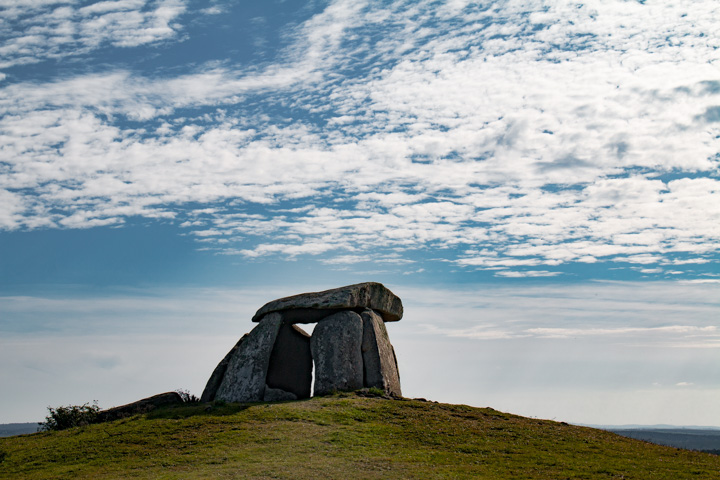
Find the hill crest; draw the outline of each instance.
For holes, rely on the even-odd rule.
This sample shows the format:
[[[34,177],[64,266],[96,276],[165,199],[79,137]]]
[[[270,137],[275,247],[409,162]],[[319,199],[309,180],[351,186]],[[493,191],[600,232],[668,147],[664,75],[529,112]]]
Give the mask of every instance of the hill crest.
[[[523,478],[594,478],[675,479],[679,478],[716,479],[720,474],[720,457],[649,444],[604,431],[557,422],[525,418],[490,409],[406,399],[392,400],[347,393],[295,402],[216,405],[209,409],[203,405],[167,408],[123,420],[73,429],[0,439],[0,478],[125,478],[130,475],[140,478],[213,478],[217,477],[270,478],[469,478],[502,479]]]

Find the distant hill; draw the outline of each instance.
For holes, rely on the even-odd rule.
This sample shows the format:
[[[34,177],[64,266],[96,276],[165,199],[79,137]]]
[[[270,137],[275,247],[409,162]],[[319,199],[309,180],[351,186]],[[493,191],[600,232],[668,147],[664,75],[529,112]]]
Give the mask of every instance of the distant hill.
[[[74,429],[0,439],[0,479],[28,479],[32,478],[75,479],[155,478],[174,479],[237,478],[254,479],[372,479],[391,478],[414,479],[606,479],[615,478],[650,479],[720,479],[720,457],[646,443],[601,430],[511,415],[491,409],[413,400],[394,400],[362,397],[351,393],[300,401],[268,404],[221,405],[208,409],[204,404],[166,408],[131,418]]]
[[[682,428],[609,428],[608,430],[627,437],[663,445],[718,454],[720,454],[720,430],[716,429]]]
[[[0,424],[0,437],[4,437],[25,434],[34,433],[38,431],[38,423],[34,422],[32,423],[20,423]]]

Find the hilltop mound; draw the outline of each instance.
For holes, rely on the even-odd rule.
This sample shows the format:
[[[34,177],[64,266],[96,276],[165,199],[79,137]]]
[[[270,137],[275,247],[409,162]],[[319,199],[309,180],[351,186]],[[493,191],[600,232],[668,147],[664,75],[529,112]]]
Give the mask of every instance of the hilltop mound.
[[[66,478],[81,479],[142,478],[246,478],[250,479],[381,478],[586,479],[630,478],[637,479],[720,479],[720,457],[649,444],[599,430],[505,414],[492,409],[420,401],[362,397],[355,394],[340,394],[294,402],[215,406],[210,410],[205,405],[170,407],[118,421],[67,430],[0,439],[0,479]]]

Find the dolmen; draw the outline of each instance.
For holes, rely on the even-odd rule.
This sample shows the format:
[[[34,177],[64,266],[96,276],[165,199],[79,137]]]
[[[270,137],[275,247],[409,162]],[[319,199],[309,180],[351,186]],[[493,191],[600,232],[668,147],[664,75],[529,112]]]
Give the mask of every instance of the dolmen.
[[[271,301],[259,309],[251,320],[259,324],[240,339],[214,370],[201,396],[201,401],[251,402],[292,400],[310,398],[314,365],[314,395],[325,395],[337,391],[349,391],[375,387],[392,396],[402,396],[396,356],[384,323],[402,319],[403,309],[401,299],[380,283],[368,282],[317,292],[300,294]],[[302,330],[297,324],[317,323],[311,335]]]

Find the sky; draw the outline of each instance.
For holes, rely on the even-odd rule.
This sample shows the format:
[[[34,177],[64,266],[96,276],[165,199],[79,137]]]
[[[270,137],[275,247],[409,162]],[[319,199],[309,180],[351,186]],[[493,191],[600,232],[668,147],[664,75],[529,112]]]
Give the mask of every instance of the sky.
[[[168,390],[185,389],[199,396],[214,366],[252,325],[250,318],[264,303],[279,297],[366,281],[381,281],[404,300],[405,318],[387,326],[398,357],[404,395],[492,408],[527,416],[598,425],[657,424],[720,426],[720,83],[720,4],[714,1],[392,1],[0,0],[0,423],[42,421],[47,407],[96,401],[107,408]]]

